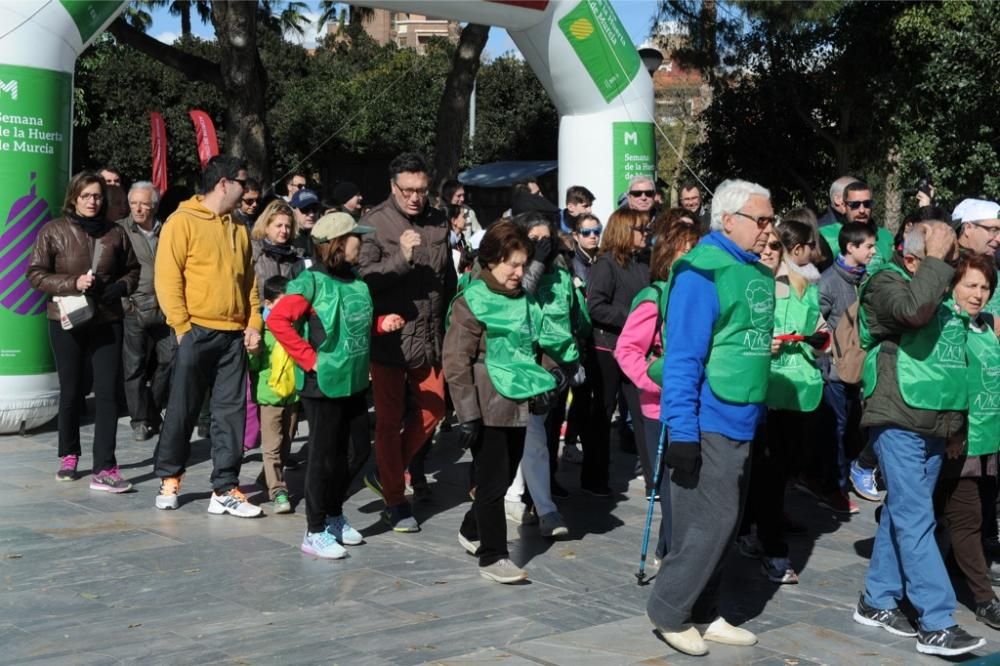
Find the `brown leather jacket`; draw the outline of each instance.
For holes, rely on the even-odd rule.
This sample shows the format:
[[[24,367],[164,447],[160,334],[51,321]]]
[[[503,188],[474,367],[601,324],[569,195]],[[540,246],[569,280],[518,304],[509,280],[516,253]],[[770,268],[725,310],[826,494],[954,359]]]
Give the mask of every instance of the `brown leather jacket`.
[[[528,421],[529,405],[527,400],[516,402],[504,397],[497,392],[490,379],[484,361],[486,351],[485,326],[474,317],[464,297],[460,294],[452,304],[450,323],[444,340],[443,369],[458,420],[462,423],[482,418],[484,425],[494,427],[525,427]]]
[[[26,277],[34,288],[50,295],[46,313],[50,320],[59,320],[58,306],[51,300],[52,296],[78,295],[76,279],[91,269],[93,253],[98,246],[102,248],[95,271],[98,287],[87,292],[93,297],[96,308],[95,323],[120,320],[124,314],[120,297],[104,304],[99,293],[104,286],[119,282],[125,284],[125,297],[136,289],[140,273],[140,265],[125,231],[120,225],[109,222],[103,234],[98,238],[91,238],[81,226],[65,218],[58,218],[45,224],[37,235]]]
[[[374,227],[376,232],[363,236],[358,267],[371,292],[375,316],[398,313],[406,322],[400,331],[372,338],[371,361],[380,365],[415,368],[426,366],[440,366],[445,313],[457,282],[450,251],[448,224],[440,211],[428,206],[417,216],[409,218],[398,207],[391,194],[388,199],[371,210],[361,221],[362,225]],[[421,237],[421,244],[415,248],[411,262],[405,262],[400,251],[399,238],[408,228],[417,231]]]

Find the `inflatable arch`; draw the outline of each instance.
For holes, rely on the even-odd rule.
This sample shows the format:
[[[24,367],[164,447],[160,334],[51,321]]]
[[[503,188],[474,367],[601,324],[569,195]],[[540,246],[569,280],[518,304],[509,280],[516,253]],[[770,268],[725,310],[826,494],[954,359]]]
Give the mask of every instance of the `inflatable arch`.
[[[49,348],[44,297],[30,288],[24,276],[31,248],[40,226],[60,212],[71,165],[73,76],[76,58],[123,9],[126,3],[91,0],[0,0],[0,145],[0,245],[0,433],[37,427],[57,414],[58,385]],[[639,55],[608,0],[360,0],[357,4],[402,11],[416,9],[422,14],[506,28],[560,112],[558,161],[560,198],[572,184],[584,184],[596,195],[595,212],[605,220],[633,175],[653,175],[655,167],[652,82],[643,72]]]

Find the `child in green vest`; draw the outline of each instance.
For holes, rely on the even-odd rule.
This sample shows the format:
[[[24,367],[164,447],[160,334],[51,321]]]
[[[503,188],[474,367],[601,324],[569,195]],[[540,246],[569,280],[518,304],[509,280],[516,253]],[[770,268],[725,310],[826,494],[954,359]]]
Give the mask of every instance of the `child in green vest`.
[[[343,505],[350,481],[348,453],[352,436],[367,436],[369,427],[366,395],[369,384],[369,359],[373,306],[367,285],[358,277],[355,268],[360,250],[360,235],[373,232],[373,228],[359,226],[349,214],[337,212],[324,215],[312,229],[311,238],[314,245],[314,262],[288,284],[285,296],[269,312],[268,324],[275,338],[297,364],[296,385],[309,425],[308,459],[305,489],[307,529],[301,547],[303,553],[326,559],[346,558],[345,545],[361,545],[363,536],[350,525],[343,514]],[[376,332],[385,333],[401,329],[404,322],[398,314],[379,317]],[[305,336],[296,331],[295,322],[306,320]]]
[[[295,377],[294,362],[285,350],[276,340],[267,322],[271,311],[284,296],[289,280],[285,276],[276,275],[267,279],[263,286],[264,304],[264,319],[263,344],[259,352],[250,356],[249,365],[253,401],[259,405],[262,447],[263,468],[257,484],[264,487],[274,505],[274,513],[292,513],[292,507],[283,471],[289,456],[291,444],[296,430],[298,397],[295,391]]]

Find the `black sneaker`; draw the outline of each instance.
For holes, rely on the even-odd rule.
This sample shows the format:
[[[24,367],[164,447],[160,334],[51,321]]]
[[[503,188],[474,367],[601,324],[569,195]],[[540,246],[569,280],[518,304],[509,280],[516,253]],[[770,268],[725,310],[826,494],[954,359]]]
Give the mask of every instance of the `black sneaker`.
[[[989,602],[977,606],[975,610],[977,621],[981,622],[995,629],[1000,629],[1000,600],[995,597]]]
[[[139,442],[149,440],[153,435],[153,429],[144,423],[140,422],[132,424],[133,440]]]
[[[920,630],[918,634],[917,651],[921,653],[944,656],[954,656],[964,654],[975,650],[985,645],[985,639],[972,636],[959,626],[955,625],[942,630],[926,632]]]
[[[601,498],[607,498],[612,496],[613,492],[609,486],[605,485],[585,486],[581,485],[581,489],[585,492],[593,496]]]
[[[888,609],[877,609],[866,604],[862,595],[854,612],[853,617],[854,621],[865,626],[880,627],[894,635],[908,637],[918,636],[918,632],[898,608]]]
[[[552,479],[550,489],[552,499],[566,499],[570,497],[569,491],[567,490],[554,480]]]

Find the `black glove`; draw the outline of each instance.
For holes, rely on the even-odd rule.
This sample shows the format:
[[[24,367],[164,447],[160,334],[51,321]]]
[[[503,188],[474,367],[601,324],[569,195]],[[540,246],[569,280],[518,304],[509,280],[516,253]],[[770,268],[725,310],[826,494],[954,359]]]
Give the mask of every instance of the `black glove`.
[[[804,341],[816,350],[823,350],[830,344],[830,334],[824,330],[804,337]]]
[[[551,238],[545,237],[534,241],[534,247],[533,260],[541,263],[545,263],[551,253]]]
[[[112,305],[115,301],[125,297],[127,293],[127,286],[121,282],[113,282],[104,286],[101,292],[100,301],[106,305]]]
[[[566,375],[569,386],[574,387],[582,385],[586,380],[586,374],[580,361],[576,361],[571,364],[562,367],[562,370]]]
[[[700,442],[671,441],[667,447],[664,459],[667,466],[674,470],[673,480],[683,487],[690,487],[697,479],[702,461]]]
[[[557,390],[553,389],[534,396],[529,401],[529,410],[531,414],[538,415],[544,415],[548,413],[555,404],[559,394]]]
[[[475,419],[475,420],[464,422],[457,426],[458,443],[461,448],[466,449],[471,448],[472,444],[478,439],[482,426],[482,419]]]

